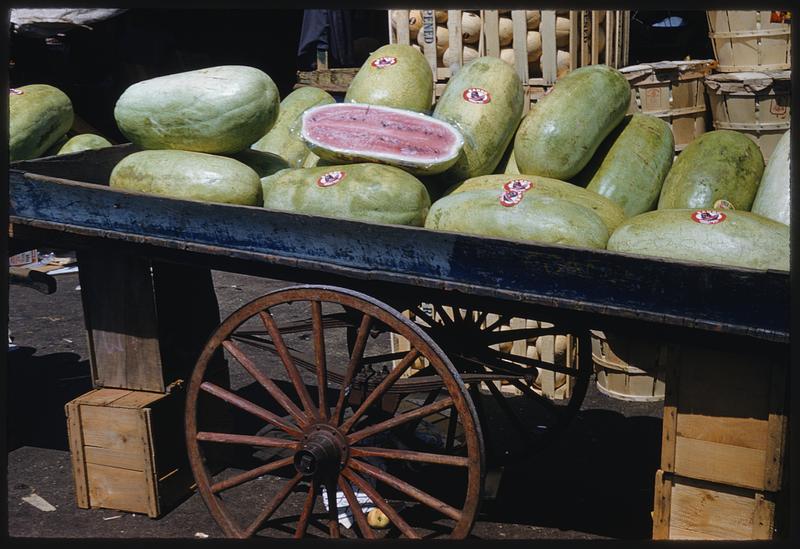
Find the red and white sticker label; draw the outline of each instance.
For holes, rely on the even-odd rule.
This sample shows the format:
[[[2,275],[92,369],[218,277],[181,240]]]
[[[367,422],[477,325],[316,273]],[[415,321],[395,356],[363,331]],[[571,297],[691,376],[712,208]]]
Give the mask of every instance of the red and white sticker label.
[[[711,210],[697,210],[691,214],[691,219],[697,223],[711,225],[721,223],[726,219],[727,215],[721,211]]]
[[[524,193],[519,191],[507,190],[499,197],[500,204],[506,207],[512,207],[520,203],[523,197]]]
[[[732,203],[724,199],[720,199],[715,202],[714,201],[713,208],[716,209],[721,209],[734,210],[735,208]]]
[[[324,174],[317,180],[317,185],[320,187],[329,187],[334,185],[338,183],[343,180],[345,176],[345,172],[341,171],[332,171]]]
[[[397,64],[397,58],[392,56],[384,56],[376,59],[372,61],[371,65],[376,68],[382,69],[383,68]]]
[[[534,185],[530,180],[522,179],[512,179],[504,184],[503,188],[505,191],[509,191],[524,192],[530,190]]]
[[[24,91],[18,89],[10,88],[10,92],[8,93],[15,95],[20,95],[24,94]]]
[[[478,104],[486,104],[491,101],[491,97],[490,93],[486,90],[481,88],[473,87],[465,89],[462,95],[463,99],[471,103]]]

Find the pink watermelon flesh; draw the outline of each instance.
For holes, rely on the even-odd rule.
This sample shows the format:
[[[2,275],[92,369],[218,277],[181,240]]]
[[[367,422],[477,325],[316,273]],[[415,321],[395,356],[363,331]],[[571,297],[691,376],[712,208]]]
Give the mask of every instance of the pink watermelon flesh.
[[[371,160],[421,168],[425,170],[442,171],[447,168],[436,169],[445,164],[450,165],[458,156],[463,145],[463,138],[454,127],[425,115],[393,108],[358,104],[331,104],[312,108],[304,114],[302,124],[302,136],[312,149],[321,149],[323,154],[317,153],[321,158],[326,151],[332,156],[331,160]]]

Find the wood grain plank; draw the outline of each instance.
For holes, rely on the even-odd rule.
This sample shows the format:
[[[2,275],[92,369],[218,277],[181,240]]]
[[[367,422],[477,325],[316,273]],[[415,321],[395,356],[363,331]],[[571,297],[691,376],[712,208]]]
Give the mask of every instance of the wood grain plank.
[[[674,472],[682,476],[697,479],[718,482],[735,486],[757,489],[764,489],[765,450],[754,449],[700,440],[686,438],[677,436]]]
[[[672,476],[660,469],[656,471],[655,480],[654,500],[653,511],[653,531],[652,538],[655,540],[669,539],[670,513],[671,505],[672,483]]]
[[[106,407],[90,406],[82,406],[81,415],[84,445],[119,450],[124,450],[138,453],[142,452],[141,434],[142,426],[139,411],[134,409],[115,409]]]
[[[151,507],[149,493],[145,488],[146,484],[145,473],[140,471],[135,471],[89,463],[87,467],[87,474],[89,481],[90,504],[92,508],[102,508],[133,512],[141,512]]]
[[[121,449],[117,449],[89,446],[84,447],[85,462],[88,463],[136,471],[144,471],[145,467],[146,455],[135,451],[130,447],[126,447]]]
[[[485,39],[484,46],[485,55],[495,57],[500,57],[499,20],[499,12],[496,10],[483,10],[483,38]]]
[[[514,53],[514,66],[517,73],[520,78],[521,82],[528,82],[529,73],[527,57],[527,22],[525,10],[511,10],[512,26],[512,46]]]
[[[73,478],[75,488],[77,504],[79,508],[89,508],[90,505],[89,498],[87,472],[85,464],[84,445],[83,436],[81,428],[80,404],[74,400],[65,405],[65,411],[67,420],[68,434],[68,439]]]
[[[542,43],[542,56],[540,64],[541,65],[542,77],[546,84],[554,84],[557,76],[557,58],[556,35],[556,13],[552,10],[542,10],[540,26]]]

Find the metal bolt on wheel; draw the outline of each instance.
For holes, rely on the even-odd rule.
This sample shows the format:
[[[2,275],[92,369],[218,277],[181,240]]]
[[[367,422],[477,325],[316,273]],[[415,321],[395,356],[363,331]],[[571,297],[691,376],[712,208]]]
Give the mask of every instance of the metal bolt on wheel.
[[[212,334],[195,366],[187,391],[186,430],[188,453],[198,489],[212,516],[228,537],[244,538],[259,535],[278,537],[466,537],[474,522],[482,492],[484,457],[480,427],[468,392],[448,358],[420,328],[392,308],[365,295],[337,287],[301,286],[273,292],[250,302],[229,316]],[[386,530],[372,529],[362,508],[365,502],[380,509],[391,521]],[[340,526],[338,496],[351,510],[352,528]],[[409,350],[391,353],[389,341],[394,334],[410,342]],[[412,370],[411,365],[421,358],[430,366],[423,371]],[[220,366],[222,355],[227,359],[228,370]],[[437,432],[437,425],[448,426]]]

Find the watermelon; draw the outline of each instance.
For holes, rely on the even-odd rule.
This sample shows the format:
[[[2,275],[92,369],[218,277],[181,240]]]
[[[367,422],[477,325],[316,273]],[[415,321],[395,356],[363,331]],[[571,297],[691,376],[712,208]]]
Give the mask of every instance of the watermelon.
[[[302,167],[310,152],[297,134],[296,126],[303,112],[318,105],[334,103],[335,99],[327,92],[318,88],[308,86],[304,86],[293,91],[280,102],[278,117],[273,127],[260,139],[251,145],[252,149],[277,155],[283,158],[290,167]]]
[[[81,151],[95,149],[99,149],[112,146],[110,142],[101,136],[93,134],[79,134],[67,140],[57,153],[59,155],[64,154],[68,154]]]
[[[750,210],[763,174],[764,166],[763,156],[759,148],[749,137],[742,133],[728,130],[715,130],[704,134],[692,141],[675,160],[663,183],[657,209],[710,208],[719,200],[726,200],[737,210]]]
[[[431,68],[422,53],[409,45],[401,44],[390,44],[381,47],[369,56],[358,71],[348,87],[344,100],[348,103],[363,103],[391,107],[425,113],[431,110],[433,98],[433,76]]]
[[[422,226],[430,206],[430,198],[425,187],[417,178],[405,171],[396,167],[370,163],[353,164],[282,170],[271,176],[262,179],[265,208],[332,217],[337,217],[376,223]]]
[[[751,209],[752,212],[785,224],[790,226],[790,131],[786,131],[777,144],[769,160],[765,169]]]
[[[603,220],[589,208],[564,199],[537,193],[520,192],[503,190],[476,189],[448,195],[436,201],[432,206],[425,224],[429,229],[551,244],[605,249],[609,232]]]
[[[540,195],[553,197],[569,201],[583,206],[591,210],[602,219],[610,233],[625,220],[624,211],[616,203],[605,197],[567,182],[537,176],[498,174],[477,177],[469,179],[451,189],[448,194],[454,194],[473,191],[479,189],[489,189],[499,192],[510,189],[522,190],[528,195]]]
[[[572,181],[614,201],[622,207],[627,218],[651,210],[655,209],[663,181],[672,166],[674,155],[674,137],[669,124],[653,116],[641,114],[626,115],[622,123],[608,136],[585,169]]]
[[[121,133],[142,149],[172,149],[219,154],[231,154],[249,147],[269,131],[277,119],[279,108],[279,92],[271,78],[260,70],[252,67],[231,65],[214,67],[163,76],[139,82],[127,88],[115,104],[114,115]]]
[[[563,180],[569,180],[582,170],[590,160],[602,142],[623,119],[630,103],[630,86],[621,72],[606,65],[590,65],[572,71],[556,82],[549,92],[532,107],[521,123],[515,137],[514,148],[515,159],[521,173],[538,175]]]
[[[289,164],[284,159],[277,155],[257,150],[249,149],[245,149],[237,153],[230,155],[225,155],[238,161],[248,166],[255,171],[260,178],[271,175],[283,169],[289,168]]]
[[[49,149],[68,132],[74,121],[74,114],[71,101],[66,94],[57,88],[46,84],[33,84],[10,90],[9,101],[9,161],[25,160],[39,157]]]
[[[615,230],[608,241],[608,250],[658,257],[748,268],[789,270],[789,227],[783,224],[746,211],[710,209],[663,209],[644,213],[629,219]]]
[[[521,82],[513,68],[498,58],[485,56],[469,62],[449,81],[433,112],[433,116],[455,126],[464,136],[463,152],[453,166],[443,174],[453,183],[480,175],[491,174],[496,168],[513,137],[522,116],[524,95]]]
[[[146,150],[133,153],[122,159],[113,169],[110,178],[110,187],[124,190],[133,191],[199,201],[257,206],[261,206],[262,194],[261,183],[257,173],[245,164],[228,157],[195,152],[174,150]]]
[[[441,173],[456,162],[464,143],[462,135],[452,126],[432,117],[420,113],[387,107],[359,104],[338,103],[315,107],[303,113],[301,121],[301,135],[308,148],[320,158],[332,163],[376,162],[401,167],[417,175]]]

